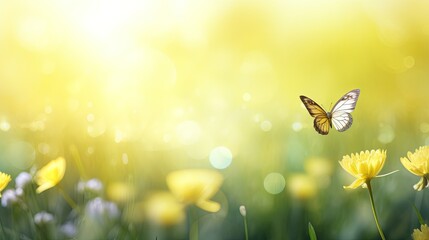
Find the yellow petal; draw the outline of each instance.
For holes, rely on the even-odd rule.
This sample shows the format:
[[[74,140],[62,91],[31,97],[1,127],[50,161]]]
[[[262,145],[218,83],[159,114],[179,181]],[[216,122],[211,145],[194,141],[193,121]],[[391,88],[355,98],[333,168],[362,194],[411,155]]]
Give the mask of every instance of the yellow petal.
[[[62,179],[65,173],[66,166],[66,162],[64,158],[60,157],[56,159],[51,161],[43,167],[36,173],[35,180],[37,185],[39,185],[39,186],[36,190],[37,193],[40,193],[58,184]]]
[[[5,189],[10,181],[11,181],[11,176],[2,172],[0,172],[0,198],[1,196],[1,191]]]
[[[424,188],[429,186],[428,179],[426,177],[422,177],[418,183],[413,186],[414,189],[418,191],[420,191],[424,189]]]
[[[55,184],[48,182],[45,183],[41,185],[36,189],[36,193],[40,193],[55,186]]]
[[[356,180],[351,184],[348,186],[344,186],[344,189],[355,189],[360,186],[366,182],[366,179],[358,179]]]
[[[423,172],[419,170],[416,166],[414,166],[410,160],[406,158],[400,158],[400,160],[404,167],[409,171],[415,175],[419,176],[423,176],[424,174]]]
[[[217,212],[219,211],[221,207],[219,203],[212,201],[202,201],[195,204],[202,209],[209,212]]]

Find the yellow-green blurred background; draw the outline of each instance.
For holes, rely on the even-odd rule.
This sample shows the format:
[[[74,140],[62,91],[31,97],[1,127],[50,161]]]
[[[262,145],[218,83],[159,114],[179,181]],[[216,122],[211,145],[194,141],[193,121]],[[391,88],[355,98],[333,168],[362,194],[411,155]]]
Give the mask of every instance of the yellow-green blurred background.
[[[143,199],[148,192],[167,189],[164,177],[172,170],[194,168],[218,168],[224,177],[224,184],[214,200],[221,202],[222,210],[215,214],[208,214],[201,220],[200,239],[244,239],[243,221],[237,209],[242,203],[247,207],[250,239],[307,239],[307,223],[312,222],[319,239],[378,239],[366,190],[345,191],[342,187],[354,181],[338,164],[343,155],[370,149],[387,149],[387,161],[382,173],[400,169],[398,173],[373,181],[374,193],[381,224],[388,239],[407,239],[419,225],[412,204],[419,208],[424,218],[429,218],[427,190],[416,192],[411,188],[419,179],[405,170],[398,159],[420,146],[429,145],[429,113],[428,102],[429,80],[429,2],[416,0],[407,1],[333,0],[241,1],[198,1],[176,0],[166,1],[68,0],[12,1],[1,0],[0,8],[0,170],[14,176],[62,155],[67,159],[67,169],[63,185],[71,191],[78,179],[99,178],[107,185],[116,182],[131,183],[136,190],[135,201]],[[354,123],[350,129],[340,134],[334,129],[326,136],[318,135],[313,128],[313,121],[299,99],[299,95],[307,95],[328,110],[346,92],[359,87],[361,94],[353,115]],[[184,232],[168,228],[177,239],[187,238]],[[141,239],[154,237],[149,232]],[[77,155],[83,165],[76,164]],[[147,226],[147,232],[156,231]]]

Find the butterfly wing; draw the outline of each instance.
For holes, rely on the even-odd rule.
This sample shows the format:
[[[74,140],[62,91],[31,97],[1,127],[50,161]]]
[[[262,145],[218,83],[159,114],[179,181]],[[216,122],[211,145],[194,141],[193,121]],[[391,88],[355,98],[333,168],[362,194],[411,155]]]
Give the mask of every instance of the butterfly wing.
[[[360,94],[360,90],[359,89],[355,89],[347,93],[337,101],[337,102],[334,106],[331,112],[332,117],[331,119],[334,126],[338,131],[342,132],[350,128],[353,122],[353,119],[350,113],[355,109],[358,98]]]
[[[315,118],[314,121],[314,127],[317,132],[323,135],[327,135],[331,126],[331,121],[328,115],[324,109],[311,99],[305,96],[300,96],[300,98],[306,108],[311,116]]]

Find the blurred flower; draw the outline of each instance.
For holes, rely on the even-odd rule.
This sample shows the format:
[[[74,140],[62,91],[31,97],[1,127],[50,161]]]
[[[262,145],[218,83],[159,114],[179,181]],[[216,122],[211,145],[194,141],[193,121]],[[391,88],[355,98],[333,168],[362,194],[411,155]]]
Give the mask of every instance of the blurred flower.
[[[294,198],[302,200],[311,198],[315,196],[317,192],[317,190],[316,181],[311,177],[305,174],[294,174],[289,177],[287,181],[288,185],[288,189],[291,194]]]
[[[158,192],[150,195],[144,204],[144,211],[146,216],[152,221],[157,224],[164,225],[172,225],[177,224],[183,221],[185,217],[184,205],[178,202],[174,195],[168,192]]]
[[[59,183],[62,179],[64,175],[66,167],[66,163],[64,158],[62,157],[56,158],[58,159],[53,160],[36,172],[35,180],[37,184],[39,186],[36,190],[37,193],[40,193],[48,189],[53,187]]]
[[[15,191],[16,196],[21,197],[23,197],[24,193],[24,190],[21,188],[16,188]]]
[[[1,203],[3,207],[11,207],[13,205],[18,203],[19,201],[19,199],[17,195],[14,190],[10,189],[9,189],[4,192],[2,197],[1,199]]]
[[[120,212],[118,208],[115,203],[103,200],[102,198],[98,197],[88,202],[86,206],[86,214],[90,217],[94,219],[96,219],[102,222],[107,220],[108,221],[113,220],[119,218],[120,214]]]
[[[77,186],[77,188],[78,192],[82,193],[88,191],[86,192],[90,192],[99,195],[103,192],[104,187],[102,182],[98,179],[97,178],[93,178],[89,180],[85,182],[86,181],[80,181]]]
[[[33,177],[27,172],[23,172],[19,174],[18,175],[15,179],[15,186],[16,188],[20,188],[24,189],[27,185],[31,183]]]
[[[211,212],[216,212],[220,210],[220,204],[216,202],[210,201],[209,199],[214,196],[219,189],[223,181],[223,177],[219,172],[212,170],[192,169],[187,170],[182,170],[169,173],[166,179],[167,180],[167,184],[171,191],[179,200],[181,202],[185,204],[194,204],[204,210]]]
[[[11,180],[11,176],[2,172],[0,172],[0,198],[1,196],[1,191],[2,191],[6,188],[8,184]]]
[[[60,230],[63,235],[67,238],[74,238],[77,234],[77,229],[76,225],[71,222],[68,222],[66,223],[60,227]]]
[[[98,193],[101,193],[103,189],[103,183],[98,179],[94,178],[89,180],[86,182],[86,188],[90,191]]]
[[[409,152],[407,153],[407,157],[400,158],[401,162],[406,169],[415,175],[421,177],[420,181],[412,187],[416,190],[420,191],[426,187],[429,187],[429,149],[428,145],[423,147],[418,148],[420,149],[416,149],[414,153]]]
[[[362,151],[359,153],[348,155],[343,156],[343,159],[339,162],[342,168],[357,179],[349,186],[344,186],[344,188],[349,189],[354,189],[364,184],[367,184],[372,178],[376,177],[384,165],[386,157],[386,151],[378,149],[378,150],[365,151],[365,152]]]
[[[36,213],[34,217],[34,221],[36,225],[45,225],[53,222],[54,220],[54,216],[48,212],[42,211],[43,212]]]
[[[413,233],[412,234],[412,239],[415,240],[429,240],[429,227],[425,224],[423,225],[421,225],[421,229],[414,229]]]
[[[246,209],[244,205],[241,205],[239,208],[240,215],[241,214],[244,218],[247,214]]]
[[[135,188],[129,184],[124,182],[116,182],[109,184],[107,188],[107,195],[109,199],[117,203],[126,203],[134,198],[135,194]]]
[[[16,188],[19,188],[24,189],[27,185],[31,183],[32,179],[32,175],[27,172],[21,172],[15,179],[15,184]]]

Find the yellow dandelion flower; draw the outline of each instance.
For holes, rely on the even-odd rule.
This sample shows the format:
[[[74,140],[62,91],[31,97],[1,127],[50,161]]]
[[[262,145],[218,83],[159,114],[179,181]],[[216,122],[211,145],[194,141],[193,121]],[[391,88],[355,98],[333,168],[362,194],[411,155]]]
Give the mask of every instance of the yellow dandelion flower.
[[[1,191],[2,191],[6,188],[8,184],[11,180],[11,176],[2,172],[0,172],[0,198],[1,196]]]
[[[400,158],[400,160],[404,167],[413,174],[417,176],[421,177],[421,179],[418,183],[413,186],[415,190],[416,190],[420,191],[426,187],[429,187],[429,149],[428,145],[423,147],[418,148],[420,149],[416,149],[414,153],[409,152],[407,153],[407,157]]]
[[[64,175],[66,167],[66,162],[64,158],[60,157],[54,160],[53,160],[39,170],[37,172],[35,176],[35,181],[38,186],[39,186],[36,190],[37,193],[40,193],[44,191],[57,185],[62,179]]]
[[[386,156],[386,151],[378,149],[378,150],[365,151],[365,152],[362,151],[359,153],[343,156],[343,159],[339,162],[342,168],[357,179],[354,182],[348,186],[344,186],[344,188],[349,189],[354,189],[368,182],[373,178],[376,177],[383,167],[385,162]]]
[[[183,170],[172,172],[166,177],[167,184],[172,193],[177,197],[179,201],[185,204],[194,204],[200,208],[209,212],[216,212],[220,210],[220,204],[209,200],[212,197],[217,193],[223,181],[223,177],[219,172],[212,170],[192,169],[187,170]]]
[[[429,227],[425,224],[423,225],[421,225],[421,229],[414,229],[414,230],[412,234],[412,239],[415,240],[429,240]]]

